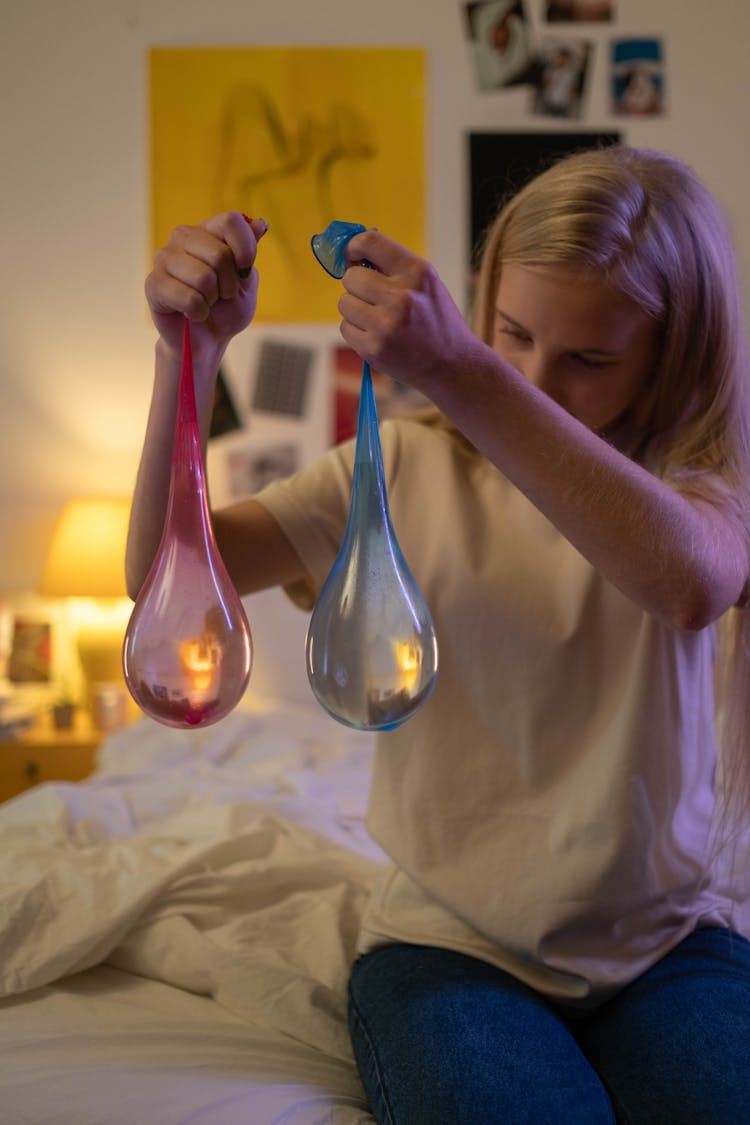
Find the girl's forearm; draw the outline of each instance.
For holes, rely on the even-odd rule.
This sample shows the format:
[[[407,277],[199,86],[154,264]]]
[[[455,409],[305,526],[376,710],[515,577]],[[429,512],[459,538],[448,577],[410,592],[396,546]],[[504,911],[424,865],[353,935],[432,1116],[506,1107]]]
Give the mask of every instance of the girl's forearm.
[[[460,368],[446,373],[431,386],[431,397],[486,457],[490,459],[606,578],[642,607],[676,628],[699,629],[718,617],[739,599],[749,571],[746,539],[728,515],[707,502],[680,493],[609,445],[527,381],[490,348],[479,342]]]

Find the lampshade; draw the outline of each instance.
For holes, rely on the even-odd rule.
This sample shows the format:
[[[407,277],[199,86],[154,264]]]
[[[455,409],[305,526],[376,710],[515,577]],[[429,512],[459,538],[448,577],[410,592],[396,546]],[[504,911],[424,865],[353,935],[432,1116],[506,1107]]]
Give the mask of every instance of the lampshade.
[[[130,505],[129,498],[94,497],[74,499],[68,502],[57,523],[45,563],[38,591],[41,595],[49,597],[122,598],[126,595],[124,561]]]

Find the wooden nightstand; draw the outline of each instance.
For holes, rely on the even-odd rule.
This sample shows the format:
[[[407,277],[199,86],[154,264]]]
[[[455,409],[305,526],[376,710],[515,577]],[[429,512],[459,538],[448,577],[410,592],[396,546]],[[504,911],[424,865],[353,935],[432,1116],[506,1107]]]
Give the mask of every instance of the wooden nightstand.
[[[73,726],[68,730],[55,730],[50,716],[44,716],[16,738],[0,740],[0,802],[5,800],[41,782],[51,780],[77,781],[87,776],[94,767],[96,752],[105,734],[95,728],[88,713],[82,710],[75,714]]]

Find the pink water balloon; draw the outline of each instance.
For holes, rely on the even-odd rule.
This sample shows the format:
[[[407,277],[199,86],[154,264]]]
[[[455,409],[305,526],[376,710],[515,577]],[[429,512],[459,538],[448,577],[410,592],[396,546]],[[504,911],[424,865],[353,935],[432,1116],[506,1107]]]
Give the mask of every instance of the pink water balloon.
[[[182,362],[168,504],[162,537],[155,559],[134,606],[124,640],[123,665],[125,679],[132,696],[145,713],[165,725],[180,728],[202,727],[219,721],[235,707],[247,687],[252,664],[252,638],[246,614],[218,550],[211,523],[196,406],[189,322],[184,323]]]

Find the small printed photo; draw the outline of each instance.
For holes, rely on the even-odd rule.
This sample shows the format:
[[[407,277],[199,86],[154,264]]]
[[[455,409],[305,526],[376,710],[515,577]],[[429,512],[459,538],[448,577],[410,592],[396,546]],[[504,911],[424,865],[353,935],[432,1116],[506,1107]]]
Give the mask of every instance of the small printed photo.
[[[664,110],[664,78],[662,44],[659,39],[615,40],[612,45],[612,68],[611,77],[612,109],[615,114],[645,116],[662,114]]]
[[[467,282],[466,303],[470,308],[473,298],[476,273],[487,233],[503,205],[535,176],[569,154],[585,149],[620,143],[623,138],[620,130],[593,130],[577,125],[565,128],[534,129],[524,132],[516,130],[492,132],[487,130],[472,132],[467,136],[470,192],[467,218],[466,269]]]
[[[227,454],[227,486],[229,495],[233,501],[253,495],[274,480],[288,477],[300,468],[301,460],[299,445],[291,441],[261,448],[256,447],[236,448]]]
[[[547,0],[545,16],[548,22],[611,22],[615,16],[613,0]]]
[[[476,80],[479,90],[486,91],[532,82],[534,71],[534,56],[533,39],[522,0],[479,0],[465,5],[466,27],[471,44]]]
[[[12,641],[8,667],[8,679],[13,684],[46,683],[51,680],[51,624],[46,622],[16,618],[13,625]]]
[[[333,443],[338,444],[354,436],[357,428],[362,371],[362,361],[356,352],[344,345],[338,345],[333,350],[333,376],[332,381],[333,403]],[[376,396],[377,405],[377,377],[373,374],[373,390]]]
[[[315,353],[312,347],[284,340],[266,339],[260,343],[257,372],[252,402],[252,411],[261,411],[298,418],[304,417],[307,409],[313,362]]]
[[[538,115],[570,119],[580,118],[592,52],[592,44],[587,41],[575,41],[547,40],[542,42],[537,58],[538,71],[532,101],[532,111]]]
[[[338,444],[355,436],[357,431],[362,375],[362,360],[356,352],[344,345],[339,345],[333,348],[333,443]],[[420,410],[430,406],[429,400],[419,392],[385,374],[372,370],[372,382],[379,421]]]
[[[215,388],[209,434],[209,438],[215,438],[242,428],[242,424],[222,369],[220,368],[218,374]]]

